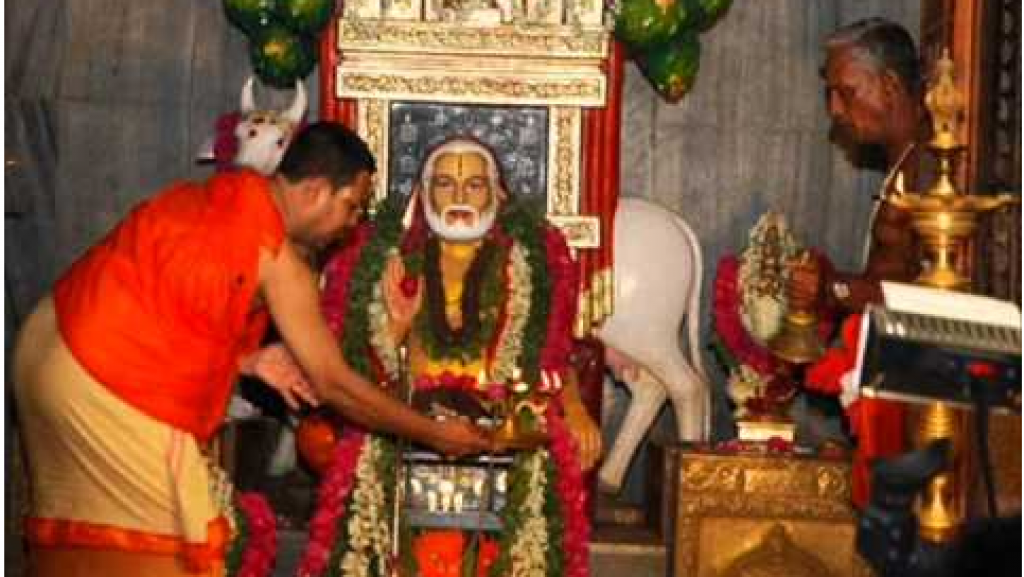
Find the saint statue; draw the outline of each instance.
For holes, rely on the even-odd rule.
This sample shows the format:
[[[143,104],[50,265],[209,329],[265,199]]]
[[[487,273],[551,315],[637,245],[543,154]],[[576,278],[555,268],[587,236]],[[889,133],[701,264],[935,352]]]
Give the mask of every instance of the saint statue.
[[[401,460],[418,449],[350,426],[342,434],[322,483],[317,510],[311,524],[310,542],[300,569],[300,574],[504,575],[587,575],[588,521],[581,472],[592,467],[600,452],[600,432],[581,401],[568,361],[576,299],[576,270],[562,234],[544,219],[543,208],[515,198],[504,188],[500,164],[491,149],[470,138],[455,137],[434,148],[425,159],[407,207],[383,202],[372,221],[362,226],[325,267],[324,310],[352,366],[436,418],[465,418],[496,430],[496,456],[504,455],[508,464],[498,484],[505,503],[497,513],[501,527],[487,532],[454,524],[458,531],[416,525],[402,511],[411,500],[420,499],[436,518],[456,518],[472,509],[472,500],[480,497],[480,479],[471,476],[436,479],[447,461],[419,477],[416,467]]]

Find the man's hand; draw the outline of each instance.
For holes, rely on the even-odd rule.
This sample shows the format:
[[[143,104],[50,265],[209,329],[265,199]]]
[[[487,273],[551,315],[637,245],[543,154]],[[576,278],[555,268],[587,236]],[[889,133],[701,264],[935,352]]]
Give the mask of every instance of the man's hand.
[[[565,420],[572,433],[577,445],[579,463],[582,470],[587,471],[593,467],[601,456],[602,450],[602,440],[599,429],[583,405],[571,405],[566,407]]]
[[[805,253],[790,263],[790,276],[787,291],[788,289],[789,310],[812,311],[816,309],[820,296],[823,277],[820,266],[816,258],[808,252]]]
[[[291,353],[283,344],[275,344],[263,348],[254,353],[246,362],[242,371],[257,377],[280,394],[291,409],[298,410],[301,406],[301,400],[313,406],[318,406],[319,402],[312,386],[308,381],[304,373]]]
[[[491,449],[491,443],[482,430],[469,422],[461,419],[454,419],[443,421],[436,421],[431,439],[426,439],[425,442],[444,455],[452,457],[459,457],[469,454],[484,452]]]
[[[383,289],[385,305],[389,319],[389,328],[395,342],[400,342],[404,339],[410,328],[413,320],[421,306],[423,293],[420,280],[415,278],[406,278],[404,265],[402,259],[398,255],[394,255],[389,258],[385,272]]]

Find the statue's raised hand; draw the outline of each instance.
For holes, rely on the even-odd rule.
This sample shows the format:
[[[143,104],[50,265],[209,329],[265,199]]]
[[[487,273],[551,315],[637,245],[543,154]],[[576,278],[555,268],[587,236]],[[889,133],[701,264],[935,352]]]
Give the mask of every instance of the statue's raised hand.
[[[419,278],[407,276],[402,258],[393,254],[389,259],[385,269],[383,290],[386,310],[389,318],[389,329],[395,342],[401,342],[407,334],[414,318],[421,306],[423,292]]]

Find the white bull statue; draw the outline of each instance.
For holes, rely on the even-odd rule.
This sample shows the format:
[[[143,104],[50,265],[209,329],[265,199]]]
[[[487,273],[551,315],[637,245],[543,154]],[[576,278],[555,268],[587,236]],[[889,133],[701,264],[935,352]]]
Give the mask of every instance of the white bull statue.
[[[670,400],[674,409],[679,439],[691,441],[707,440],[710,426],[710,393],[699,347],[700,293],[703,266],[699,242],[687,224],[674,213],[658,205],[637,198],[621,198],[614,222],[614,270],[615,284],[612,316],[604,321],[597,333],[606,348],[606,361],[615,376],[629,388],[632,398],[620,430],[598,473],[598,479],[603,491],[614,491],[619,488],[634,453],[666,400]],[[687,325],[688,356],[679,348],[679,328],[684,321]]]
[[[280,111],[257,108],[254,95],[255,78],[250,76],[241,91],[238,111],[221,117],[217,122],[216,133],[203,143],[197,158],[204,161],[217,161],[218,167],[248,167],[266,175],[273,174],[288,144],[301,124],[307,109],[307,98],[302,81],[296,80],[295,94],[288,108]]]

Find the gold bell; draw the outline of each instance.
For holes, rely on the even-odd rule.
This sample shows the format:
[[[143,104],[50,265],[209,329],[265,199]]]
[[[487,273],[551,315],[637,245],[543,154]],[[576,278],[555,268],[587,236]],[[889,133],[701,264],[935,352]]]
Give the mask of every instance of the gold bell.
[[[793,309],[787,313],[779,333],[769,341],[768,346],[774,355],[783,360],[793,364],[807,364],[815,361],[823,355],[825,350],[818,336],[818,318],[812,311]],[[798,265],[816,264],[809,251],[804,251],[799,258]]]
[[[817,333],[818,320],[814,314],[803,311],[794,311],[787,314],[780,332],[769,342],[769,347],[773,354],[783,360],[793,364],[807,364],[815,361],[824,354],[824,348],[819,339]]]

